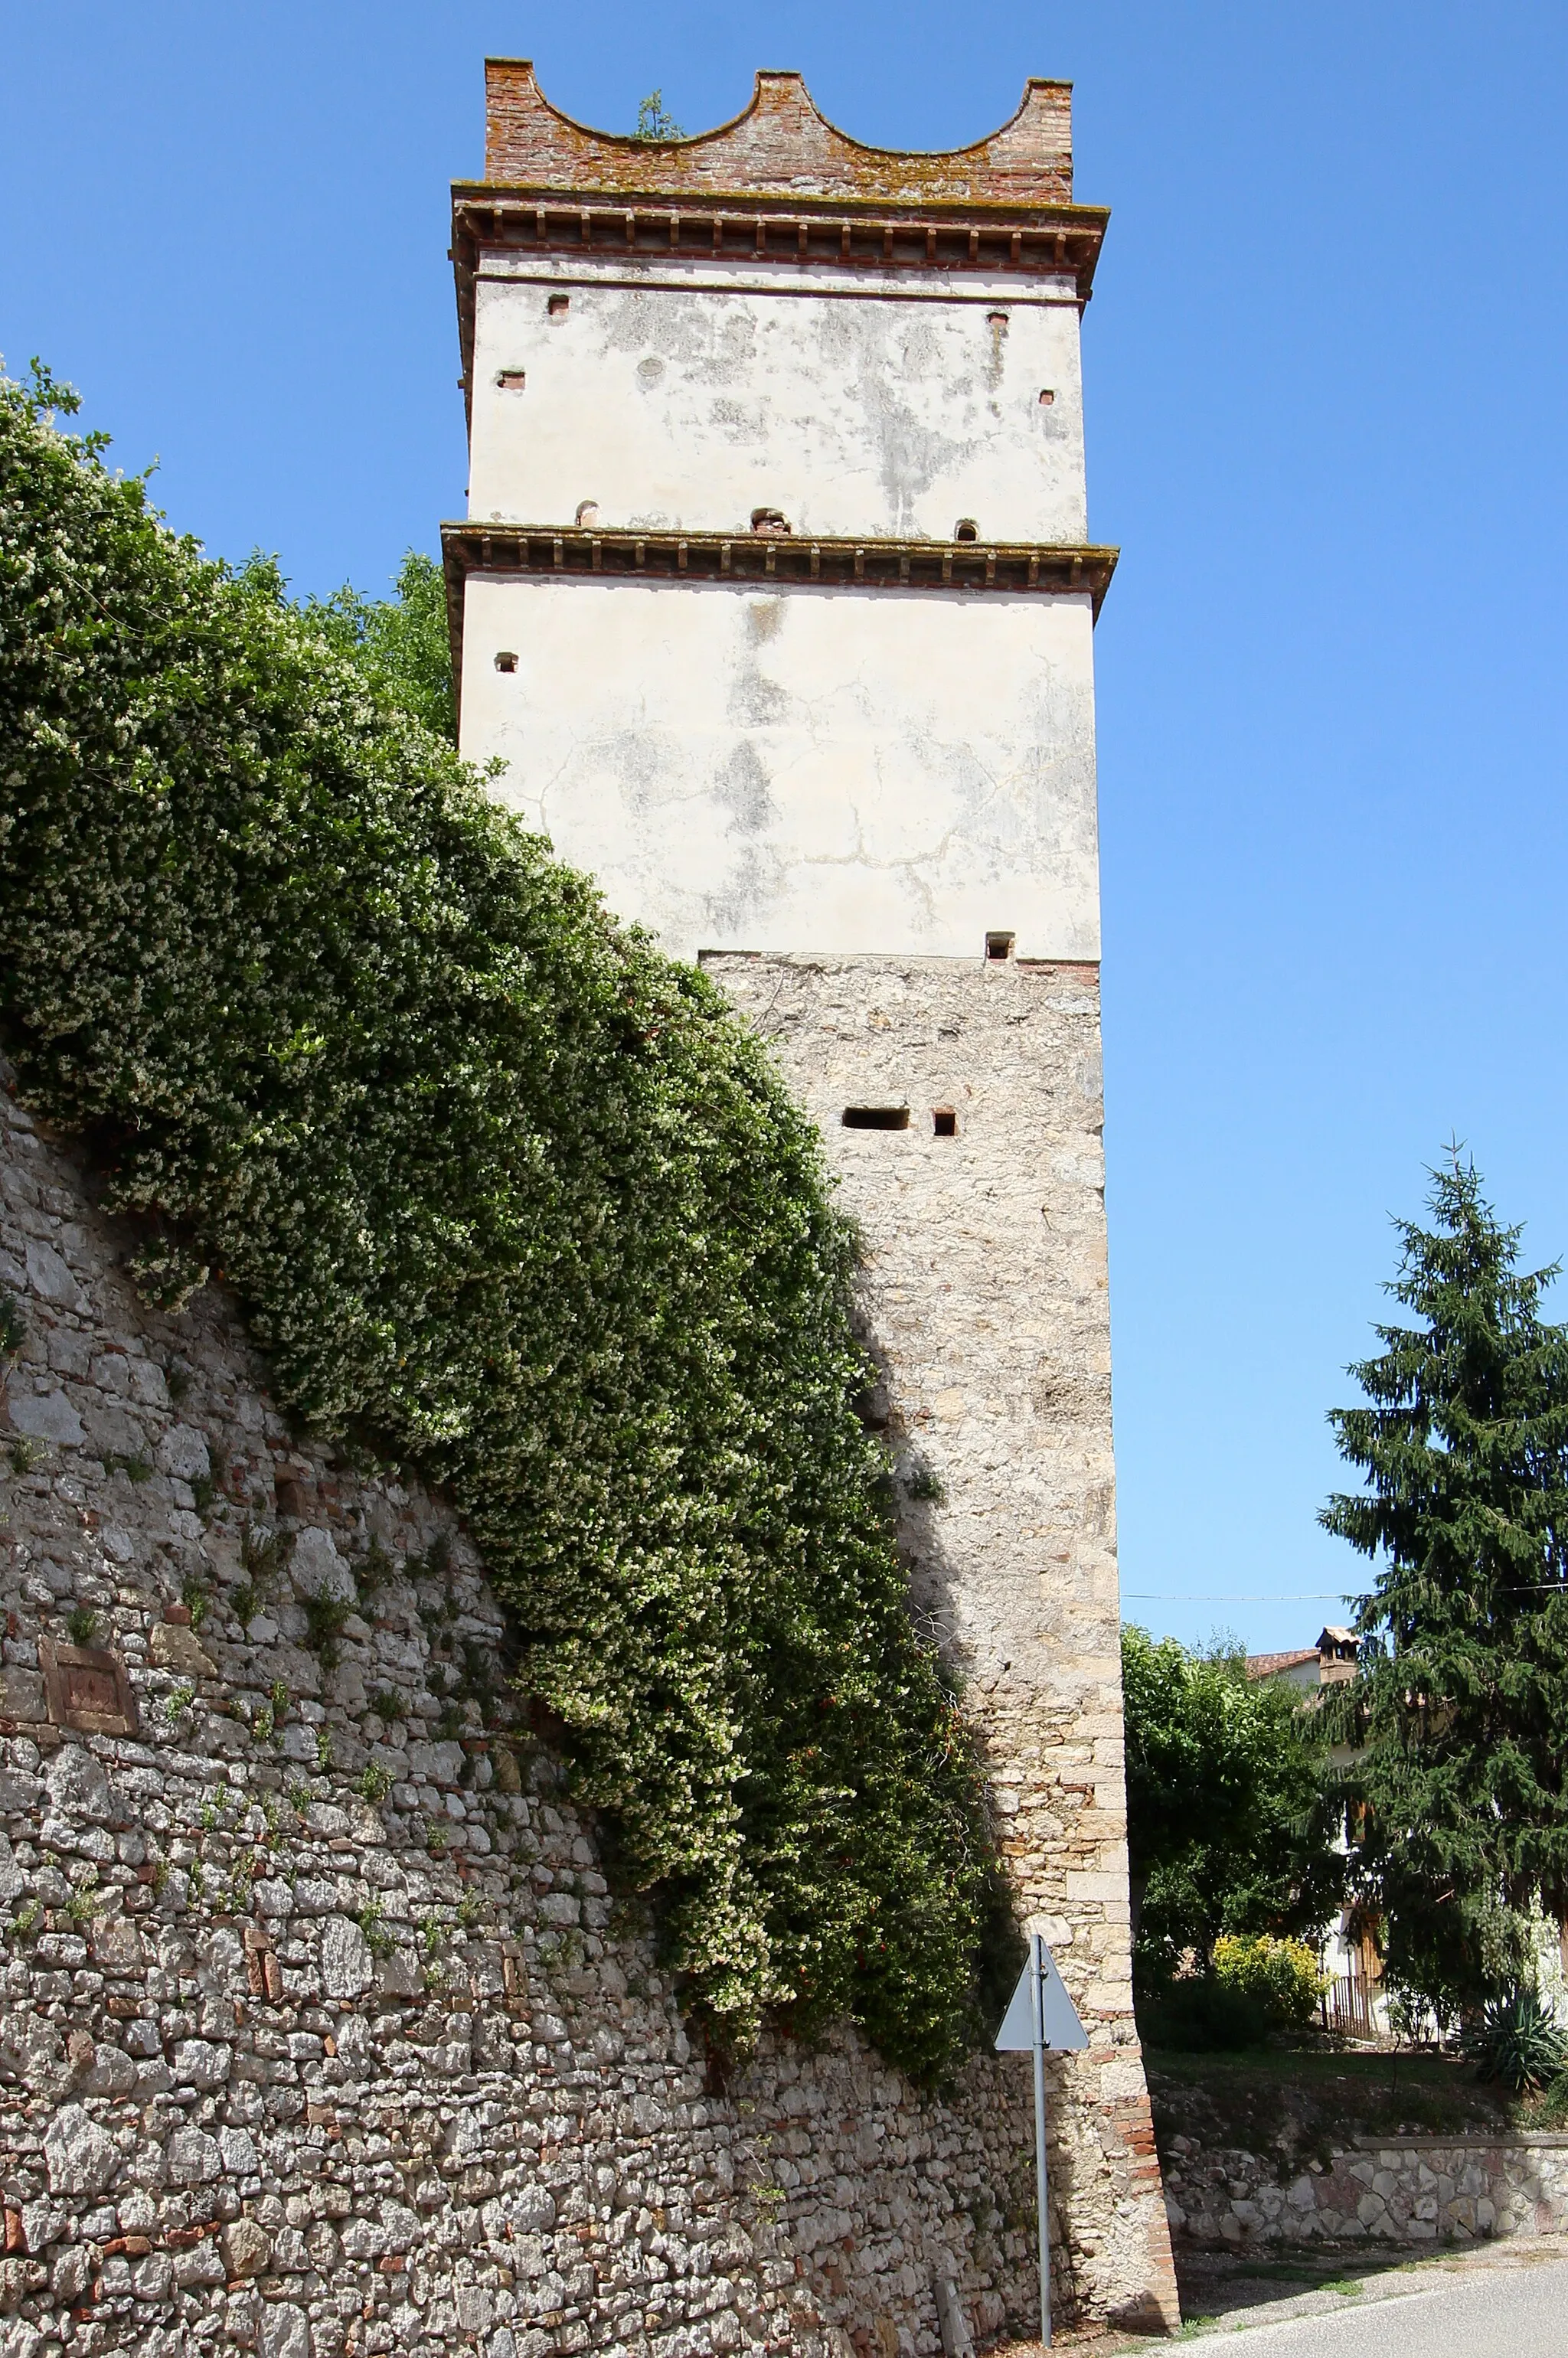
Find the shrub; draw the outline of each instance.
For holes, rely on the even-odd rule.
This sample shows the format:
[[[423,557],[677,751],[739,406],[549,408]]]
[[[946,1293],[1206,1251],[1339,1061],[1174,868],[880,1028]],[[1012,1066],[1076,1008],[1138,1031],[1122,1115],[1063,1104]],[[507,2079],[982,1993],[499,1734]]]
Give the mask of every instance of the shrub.
[[[341,1658],[341,1636],[351,1611],[347,1601],[325,1593],[305,1599],[304,1607],[306,1625],[304,1644],[318,1654],[325,1669],[334,1669]]]
[[[1211,1966],[1204,1972],[1171,1976],[1139,1992],[1140,2033],[1151,2046],[1196,2052],[1248,2049],[1308,2028],[1326,1984],[1312,1950],[1303,1942],[1269,1936],[1223,1935],[1216,1942]]]
[[[1299,1940],[1269,1936],[1223,1935],[1215,1942],[1212,1971],[1219,1986],[1260,2004],[1274,2028],[1298,2030],[1311,2023],[1328,1983],[1312,1949]]]
[[[1498,2082],[1515,2093],[1533,2093],[1555,2080],[1568,2064],[1568,2036],[1534,1988],[1517,1985],[1487,2000],[1477,2021],[1465,2032],[1462,2049],[1476,2063],[1477,2079]]]
[[[451,1492],[510,1610],[519,1677],[565,1729],[578,1798],[599,1812],[617,1887],[656,1896],[665,1956],[727,2041],[744,2046],[769,2005],[803,2028],[848,2011],[892,2058],[925,2074],[948,2069],[972,2032],[976,1957],[991,1860],[972,1747],[934,1653],[914,1632],[889,1516],[886,1457],[855,1414],[869,1375],[851,1322],[852,1238],[830,1204],[816,1133],[715,988],[611,921],[593,890],[490,802],[452,750],[397,702],[404,644],[345,608],[335,623],[298,613],[268,564],[234,575],[173,535],[95,447],[56,430],[43,378],[31,394],[0,382],[0,1017],[28,1100],[94,1146],[111,1208],[140,1233],[130,1264],[147,1298],[174,1308],[211,1272],[232,1286],[288,1410],[350,1445],[362,1435]]]

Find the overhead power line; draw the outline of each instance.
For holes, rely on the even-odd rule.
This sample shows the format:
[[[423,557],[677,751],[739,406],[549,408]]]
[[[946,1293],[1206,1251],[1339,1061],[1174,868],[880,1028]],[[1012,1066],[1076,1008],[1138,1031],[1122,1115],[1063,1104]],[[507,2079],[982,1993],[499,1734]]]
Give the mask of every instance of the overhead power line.
[[[1122,1597],[1130,1601],[1246,1603],[1266,1603],[1304,1601],[1353,1601],[1345,1592],[1271,1592],[1256,1594],[1200,1594],[1157,1592],[1136,1592],[1121,1590]]]

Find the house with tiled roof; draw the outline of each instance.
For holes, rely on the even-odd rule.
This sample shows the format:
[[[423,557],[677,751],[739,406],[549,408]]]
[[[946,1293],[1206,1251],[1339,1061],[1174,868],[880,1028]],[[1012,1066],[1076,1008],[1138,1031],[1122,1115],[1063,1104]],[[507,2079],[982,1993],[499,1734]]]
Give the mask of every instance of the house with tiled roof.
[[[1354,1632],[1341,1626],[1325,1626],[1314,1647],[1247,1656],[1246,1671],[1249,1681],[1287,1683],[1309,1693],[1355,1676],[1357,1642]]]

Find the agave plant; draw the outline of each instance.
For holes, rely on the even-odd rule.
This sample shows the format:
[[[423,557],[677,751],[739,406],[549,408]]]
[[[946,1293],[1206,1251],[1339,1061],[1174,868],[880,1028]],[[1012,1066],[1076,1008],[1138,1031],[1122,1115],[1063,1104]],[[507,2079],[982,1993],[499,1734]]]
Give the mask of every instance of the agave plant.
[[[1533,1987],[1513,1986],[1487,2002],[1479,2019],[1465,2033],[1463,2050],[1475,2061],[1478,2079],[1498,2082],[1516,2093],[1533,2093],[1554,2079],[1568,2061],[1568,2038],[1551,2009]]]

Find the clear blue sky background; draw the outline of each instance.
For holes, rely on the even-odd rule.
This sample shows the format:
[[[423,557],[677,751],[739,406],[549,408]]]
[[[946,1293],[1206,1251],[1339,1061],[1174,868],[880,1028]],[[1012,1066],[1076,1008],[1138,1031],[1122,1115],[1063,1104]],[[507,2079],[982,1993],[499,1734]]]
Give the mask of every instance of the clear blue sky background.
[[[1098,633],[1111,1240],[1124,1582],[1130,1616],[1190,1639],[1226,1626],[1259,1648],[1311,1639],[1357,1563],[1314,1527],[1337,1466],[1325,1425],[1392,1268],[1389,1213],[1420,1208],[1424,1168],[1456,1130],[1541,1261],[1568,1249],[1568,1127],[1563,1100],[1565,271],[1568,254],[1568,11],[1554,5],[1135,4],[623,6],[275,0],[265,6],[0,5],[0,343],[14,367],[37,350],[80,385],[129,468],[159,457],[162,503],[221,554],[275,548],[299,588],[384,587],[402,552],[461,508],[465,476],[445,183],[481,171],[483,53],[532,54],[551,98],[589,124],[626,129],[653,85],[688,132],[738,112],[758,65],[800,67],[829,117],[871,143],[936,147],[980,137],[1011,114],[1030,71],[1075,79],[1079,195],[1116,210],[1087,333],[1092,529],[1125,553]]]

